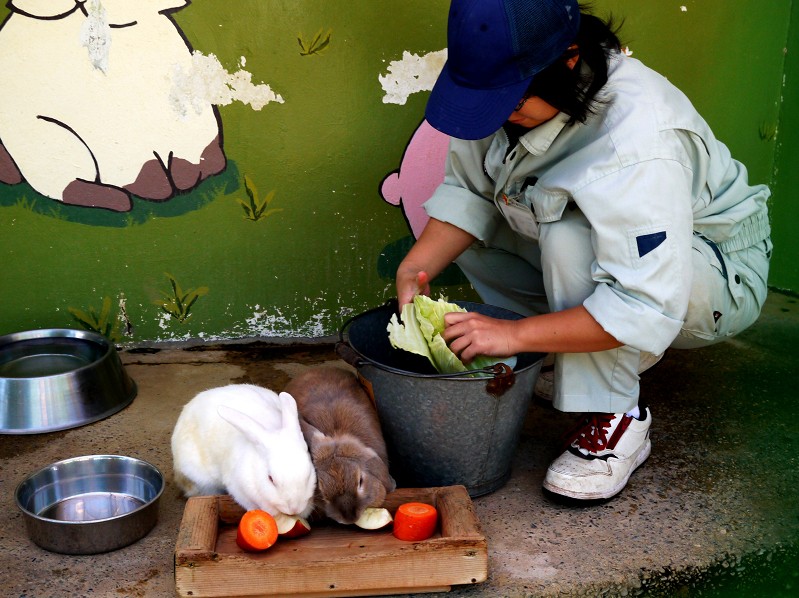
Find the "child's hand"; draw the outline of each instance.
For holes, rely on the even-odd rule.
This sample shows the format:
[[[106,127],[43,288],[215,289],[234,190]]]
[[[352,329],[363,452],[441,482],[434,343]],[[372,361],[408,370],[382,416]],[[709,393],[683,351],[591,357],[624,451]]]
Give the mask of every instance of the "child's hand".
[[[398,302],[400,311],[405,304],[410,303],[415,295],[419,294],[426,295],[430,295],[429,276],[425,271],[420,271],[415,273],[410,272],[406,273],[398,272],[396,281]]]
[[[516,353],[512,347],[515,337],[515,327],[513,321],[493,318],[474,312],[449,312],[444,317],[447,326],[441,336],[451,349],[466,365],[476,357],[481,355],[493,357],[510,357]]]

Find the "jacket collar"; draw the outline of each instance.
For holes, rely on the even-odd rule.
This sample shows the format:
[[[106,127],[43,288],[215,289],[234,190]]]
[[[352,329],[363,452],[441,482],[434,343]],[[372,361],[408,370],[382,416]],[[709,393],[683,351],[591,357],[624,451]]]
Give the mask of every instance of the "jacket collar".
[[[557,114],[554,118],[532,129],[520,138],[520,142],[530,154],[538,156],[546,152],[565,126],[569,119],[568,115],[561,112]]]

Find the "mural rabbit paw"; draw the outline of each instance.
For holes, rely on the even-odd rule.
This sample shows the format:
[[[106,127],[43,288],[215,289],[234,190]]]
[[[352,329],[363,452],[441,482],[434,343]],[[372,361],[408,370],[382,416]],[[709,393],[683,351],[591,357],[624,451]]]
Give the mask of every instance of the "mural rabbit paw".
[[[103,208],[118,212],[126,212],[131,210],[132,204],[130,196],[123,190],[109,185],[81,180],[76,180],[67,185],[63,193],[63,203],[72,205]]]
[[[12,185],[22,182],[23,178],[19,170],[10,155],[2,144],[0,142],[0,182]]]
[[[125,190],[143,199],[151,201],[164,201],[173,197],[176,193],[189,191],[194,188],[207,178],[223,171],[226,166],[226,159],[218,136],[206,148],[201,155],[199,163],[194,163],[186,159],[170,155],[166,163],[158,157],[145,163],[136,179],[133,183],[124,186]]]

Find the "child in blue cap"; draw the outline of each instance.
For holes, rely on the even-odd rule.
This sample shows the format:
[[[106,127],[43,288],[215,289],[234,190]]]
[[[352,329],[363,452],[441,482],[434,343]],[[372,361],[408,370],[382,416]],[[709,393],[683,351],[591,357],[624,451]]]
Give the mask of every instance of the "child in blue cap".
[[[569,437],[568,447],[549,467],[542,485],[550,492],[575,499],[605,499],[618,494],[650,453],[651,410],[639,398],[639,374],[658,361],[667,348],[698,348],[732,337],[754,323],[766,298],[771,241],[767,209],[768,187],[748,184],[746,169],[715,136],[686,97],[663,77],[624,53],[611,25],[580,9],[575,0],[452,0],[448,26],[448,59],[431,93],[425,113],[429,124],[452,137],[444,182],[424,206],[431,220],[397,270],[396,283],[400,306],[410,301],[415,293],[429,293],[429,282],[454,260],[484,301],[523,314],[521,321],[498,320],[475,313],[447,314],[444,340],[466,363],[479,354],[502,357],[524,352],[554,353],[553,406],[561,411],[586,413]]]

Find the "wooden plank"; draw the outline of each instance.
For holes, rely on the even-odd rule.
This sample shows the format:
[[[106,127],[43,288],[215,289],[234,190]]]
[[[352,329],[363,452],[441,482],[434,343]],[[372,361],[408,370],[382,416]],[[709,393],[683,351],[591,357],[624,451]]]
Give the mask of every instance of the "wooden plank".
[[[461,538],[474,537],[482,537],[482,532],[471,500],[464,486],[453,487],[451,491],[438,493],[435,505],[438,511],[442,528],[442,535]]]
[[[189,504],[198,501],[194,498],[188,500],[175,555],[175,581],[178,595],[194,598],[248,596],[359,596],[446,591],[453,585],[480,583],[487,578],[487,542],[482,534],[466,489],[458,486],[432,489],[402,489],[389,494],[384,505],[393,513],[402,502],[417,501],[435,505],[439,510],[441,523],[439,531],[430,539],[420,542],[404,542],[394,538],[390,527],[373,531],[328,522],[315,524],[310,534],[299,538],[282,540],[263,553],[244,553],[235,544],[236,523],[244,511],[228,497],[204,497],[201,505]],[[210,524],[202,518],[215,517],[217,521],[213,539],[209,537]],[[184,525],[193,526],[194,530],[183,530]],[[216,505],[215,512],[208,504]]]
[[[305,595],[319,593],[350,595],[369,590],[373,595],[384,594],[387,589],[404,589],[405,593],[415,593],[424,588],[476,583],[486,579],[482,571],[486,564],[475,547],[451,547],[440,545],[431,550],[407,550],[399,552],[381,552],[377,554],[333,551],[323,560],[302,557],[295,562],[285,561],[278,563],[265,559],[254,559],[240,556],[220,554],[217,560],[196,563],[189,571],[190,579],[176,580],[181,595],[200,596],[274,596]],[[318,552],[315,558],[324,558]]]
[[[213,558],[213,553],[218,535],[219,524],[217,496],[205,496],[203,497],[195,497],[187,501],[178,535],[175,554],[176,558],[195,561]]]
[[[223,495],[218,497],[219,520],[228,524],[237,524],[241,518],[245,511],[245,509],[235,502],[230,495]]]

